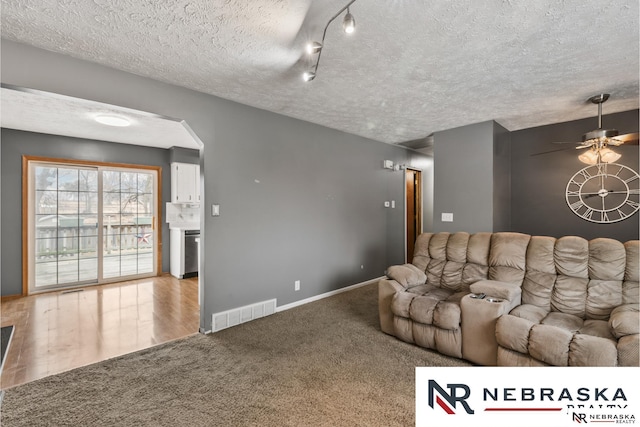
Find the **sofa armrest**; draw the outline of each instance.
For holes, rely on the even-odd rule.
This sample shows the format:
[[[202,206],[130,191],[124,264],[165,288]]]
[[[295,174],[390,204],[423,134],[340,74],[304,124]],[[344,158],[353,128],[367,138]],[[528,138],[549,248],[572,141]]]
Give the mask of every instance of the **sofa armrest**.
[[[611,313],[609,321],[609,325],[612,333],[618,339],[624,336],[638,334],[640,327],[640,315],[639,304],[625,304],[615,308]]]
[[[379,315],[381,330],[387,334],[394,335],[394,317],[391,308],[391,303],[396,292],[403,291],[405,288],[396,281],[385,278],[381,278],[378,284],[378,293]]]
[[[420,285],[425,283],[427,278],[426,273],[412,264],[406,264],[402,265],[396,265],[388,268],[386,274],[389,278],[397,282],[405,288]]]
[[[522,291],[520,287],[516,284],[491,280],[481,280],[470,285],[471,292],[478,294],[485,294],[486,296],[505,300],[509,301],[510,308],[513,308],[521,303],[521,295]]]

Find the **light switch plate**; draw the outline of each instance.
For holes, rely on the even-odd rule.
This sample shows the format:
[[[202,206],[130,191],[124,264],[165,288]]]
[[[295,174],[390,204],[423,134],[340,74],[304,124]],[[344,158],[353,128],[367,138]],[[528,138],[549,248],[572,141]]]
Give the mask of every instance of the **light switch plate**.
[[[441,221],[444,222],[453,222],[453,213],[442,213],[441,216]]]
[[[216,204],[214,204],[212,205],[211,214],[213,216],[220,216],[220,206]]]

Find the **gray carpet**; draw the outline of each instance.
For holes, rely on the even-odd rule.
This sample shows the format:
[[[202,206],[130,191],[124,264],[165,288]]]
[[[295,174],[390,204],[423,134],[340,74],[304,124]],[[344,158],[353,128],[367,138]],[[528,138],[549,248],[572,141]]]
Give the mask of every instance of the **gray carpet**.
[[[207,336],[194,336],[43,379],[7,390],[2,407],[1,426],[355,426],[414,426],[414,366],[470,366],[466,362],[448,357],[404,343],[379,331],[377,312],[377,285],[369,285]]]

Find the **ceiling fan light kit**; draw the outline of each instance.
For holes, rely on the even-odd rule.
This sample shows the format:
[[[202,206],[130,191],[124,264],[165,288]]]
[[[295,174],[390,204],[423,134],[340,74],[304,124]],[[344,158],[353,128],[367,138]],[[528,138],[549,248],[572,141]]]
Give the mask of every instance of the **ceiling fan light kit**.
[[[581,162],[589,165],[593,165],[599,163],[613,163],[620,159],[621,155],[606,147],[599,150],[592,149],[585,152],[578,157]]]
[[[307,44],[306,51],[308,55],[317,55],[313,68],[304,72],[302,77],[305,82],[313,80],[316,76],[325,40],[328,27],[336,18],[346,10],[347,12],[343,19],[343,31],[347,34],[351,34],[355,32],[356,22],[355,24],[355,19],[351,13],[349,7],[357,0],[352,0],[342,8],[332,17],[329,20],[325,26],[322,37],[321,42],[313,41]]]

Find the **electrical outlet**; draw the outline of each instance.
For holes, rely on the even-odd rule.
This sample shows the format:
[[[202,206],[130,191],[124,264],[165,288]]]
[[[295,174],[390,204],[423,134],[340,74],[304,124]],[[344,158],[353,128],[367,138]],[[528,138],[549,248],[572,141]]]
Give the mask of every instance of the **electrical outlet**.
[[[294,283],[294,289],[295,291],[299,291],[300,289],[300,280],[296,280]]]

